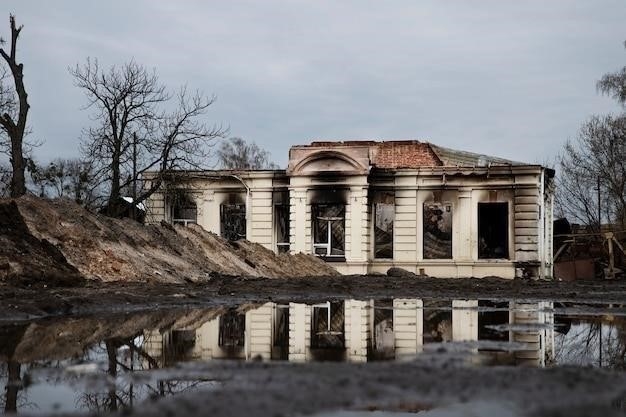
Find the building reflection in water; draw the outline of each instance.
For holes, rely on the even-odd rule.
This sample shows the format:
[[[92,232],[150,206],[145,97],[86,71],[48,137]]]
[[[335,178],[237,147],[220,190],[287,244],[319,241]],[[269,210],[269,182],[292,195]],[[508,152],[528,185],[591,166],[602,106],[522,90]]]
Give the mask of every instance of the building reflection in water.
[[[404,298],[389,300],[349,300],[328,302],[310,305],[302,303],[277,304],[268,302],[256,308],[232,309],[195,327],[144,331],[144,350],[163,367],[180,361],[221,359],[239,359],[286,360],[296,362],[327,360],[358,362],[411,358],[423,351],[425,346],[433,343],[470,342],[471,351],[480,353],[493,363],[517,364],[543,366],[550,364],[554,357],[554,316],[551,302],[524,303],[520,302],[496,302],[472,300],[427,300]]]

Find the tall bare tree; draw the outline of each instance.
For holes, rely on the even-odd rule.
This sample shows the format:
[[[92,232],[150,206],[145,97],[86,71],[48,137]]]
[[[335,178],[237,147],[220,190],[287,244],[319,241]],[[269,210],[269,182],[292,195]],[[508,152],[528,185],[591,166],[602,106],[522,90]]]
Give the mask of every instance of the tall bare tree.
[[[576,140],[567,142],[563,154],[560,159],[560,173],[557,197],[557,204],[564,215],[574,221],[589,225],[598,225],[603,221],[617,224],[622,227],[626,226],[626,114],[617,116],[593,116],[582,126]],[[598,209],[598,195],[600,199],[601,213]]]
[[[4,135],[5,147],[8,151],[12,168],[12,175],[10,193],[11,197],[18,197],[26,193],[25,174],[26,162],[24,157],[23,146],[28,112],[30,107],[28,103],[28,96],[24,85],[23,74],[23,64],[17,62],[17,42],[23,26],[16,27],[15,17],[11,14],[10,19],[11,38],[8,52],[0,46],[0,54],[8,67],[11,76],[9,77],[6,68],[0,69],[0,141]],[[13,88],[7,85],[7,78],[13,78]],[[4,40],[0,38],[0,44],[5,44]]]
[[[243,139],[239,137],[234,137],[222,143],[217,153],[220,166],[225,169],[275,169],[279,167],[272,161],[269,152],[261,148],[255,143],[248,143]]]
[[[557,207],[562,215],[581,223],[598,227],[601,223],[610,222],[621,228],[626,227],[626,112],[618,115],[593,116],[583,124],[576,139],[568,141],[560,158],[560,172],[557,191]],[[605,74],[597,83],[597,87],[600,92],[616,99],[623,107],[626,103],[626,66],[619,71]]]
[[[133,199],[136,205],[145,200],[160,187],[168,172],[179,169],[200,169],[208,160],[214,139],[225,136],[226,130],[219,126],[208,126],[202,118],[215,98],[206,96],[199,92],[189,93],[186,87],[181,87],[176,94],[170,93],[157,77],[156,73],[133,61],[104,70],[99,65],[97,60],[87,59],[86,63],[69,70],[76,85],[84,91],[88,99],[86,109],[91,109],[94,125],[84,131],[81,148],[84,154],[94,167],[96,175],[104,180],[109,190],[107,213],[113,216],[119,215],[122,209],[121,200],[123,190],[130,189],[134,191]],[[142,183],[141,178],[149,171],[154,174],[149,183]]]

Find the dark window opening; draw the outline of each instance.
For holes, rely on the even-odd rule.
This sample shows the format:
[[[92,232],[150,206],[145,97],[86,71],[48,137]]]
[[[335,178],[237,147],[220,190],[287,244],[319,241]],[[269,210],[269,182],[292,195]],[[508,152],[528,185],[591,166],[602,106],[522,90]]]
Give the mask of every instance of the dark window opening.
[[[189,224],[193,224],[197,223],[197,206],[192,197],[183,192],[176,192],[171,196],[172,202],[172,224],[180,224],[185,226]]]
[[[290,314],[288,305],[278,305],[274,308],[273,325],[273,338],[272,359],[281,359],[285,360],[288,359],[289,351],[289,318]]]
[[[451,204],[434,203],[425,203],[423,207],[423,255],[424,259],[452,259],[452,208]]]
[[[393,324],[393,300],[376,300],[373,311],[374,313],[374,337],[371,355],[369,359],[376,360],[390,359],[395,357],[395,338]]]
[[[345,349],[344,328],[344,302],[328,302],[322,304],[312,305],[312,311],[311,348],[316,349]]]
[[[341,258],[345,257],[345,206],[338,204],[326,204],[322,205],[314,205],[312,209],[314,241],[314,253],[319,256],[324,257],[332,257]]]
[[[288,253],[290,249],[290,207],[286,204],[278,204],[280,205],[275,205],[274,216],[277,250],[278,253]]]
[[[509,259],[508,236],[509,232],[508,209],[508,203],[505,202],[501,203],[478,203],[478,255],[479,259]]]
[[[165,364],[168,365],[181,361],[189,360],[192,356],[192,353],[195,346],[196,338],[196,334],[195,330],[173,330],[171,333],[170,343],[166,345],[163,353]]]
[[[245,314],[241,314],[235,311],[230,311],[220,316],[219,321],[219,331],[218,346],[226,348],[241,348],[244,346],[245,338]]]
[[[509,322],[509,302],[498,302],[483,300],[479,300],[478,323],[478,339],[483,340],[509,342],[509,332],[508,328]]]
[[[380,259],[393,259],[393,228],[395,213],[395,205],[392,203],[374,203],[374,257]]]
[[[245,204],[221,204],[221,236],[230,241],[234,241],[246,238],[246,208]]]
[[[423,305],[423,344],[432,343],[448,342],[452,341],[452,311],[451,306],[452,304],[450,300],[424,300]]]

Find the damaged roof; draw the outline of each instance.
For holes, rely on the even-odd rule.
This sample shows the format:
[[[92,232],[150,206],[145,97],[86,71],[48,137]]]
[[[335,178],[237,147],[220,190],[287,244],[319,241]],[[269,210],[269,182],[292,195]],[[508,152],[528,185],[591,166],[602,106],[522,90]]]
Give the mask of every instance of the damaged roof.
[[[307,145],[295,146],[299,148],[318,148],[322,149],[345,148],[369,148],[370,166],[381,169],[390,169],[434,167],[442,166],[459,167],[516,166],[530,165],[525,163],[492,156],[442,147],[431,143],[414,140],[396,140],[386,141],[364,140],[353,140],[349,141],[314,141]]]

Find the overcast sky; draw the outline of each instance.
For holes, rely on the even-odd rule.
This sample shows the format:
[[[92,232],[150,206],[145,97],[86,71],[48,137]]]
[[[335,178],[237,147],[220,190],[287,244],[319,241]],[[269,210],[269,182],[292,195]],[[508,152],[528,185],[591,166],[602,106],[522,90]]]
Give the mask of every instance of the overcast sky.
[[[314,140],[419,139],[445,146],[529,162],[545,162],[556,156],[566,139],[574,137],[581,123],[592,114],[620,111],[613,101],[596,93],[595,83],[602,74],[625,66],[626,0],[520,0],[294,1],[192,1],[116,0],[100,1],[68,0],[2,0],[0,35],[9,36],[8,14],[13,12],[24,27],[19,44],[19,58],[25,65],[25,80],[31,103],[30,124],[34,136],[46,143],[35,152],[39,160],[76,156],[81,128],[90,124],[83,93],[74,87],[67,69],[91,55],[106,67],[133,59],[157,71],[163,81],[173,89],[183,84],[218,96],[207,115],[207,122],[228,124],[231,136],[240,136],[269,150],[277,164],[286,165],[289,146]]]

